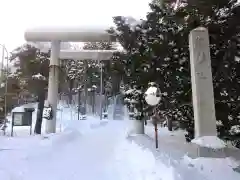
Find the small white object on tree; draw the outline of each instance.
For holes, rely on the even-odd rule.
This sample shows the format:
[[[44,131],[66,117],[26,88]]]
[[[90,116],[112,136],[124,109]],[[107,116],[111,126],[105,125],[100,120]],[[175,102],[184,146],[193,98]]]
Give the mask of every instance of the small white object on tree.
[[[98,87],[96,85],[92,85],[92,88],[96,89]]]
[[[43,80],[47,80],[45,79],[47,78],[39,73],[37,74],[32,76],[33,79]]]
[[[1,83],[0,87],[2,88],[5,87],[5,83]]]

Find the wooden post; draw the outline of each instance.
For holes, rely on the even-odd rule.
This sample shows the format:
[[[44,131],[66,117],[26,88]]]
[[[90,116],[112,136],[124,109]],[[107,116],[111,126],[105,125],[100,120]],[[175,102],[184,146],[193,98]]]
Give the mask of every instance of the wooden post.
[[[158,147],[158,129],[157,125],[159,118],[157,114],[156,115],[156,110],[153,111],[155,111],[153,117],[152,115],[153,126],[154,124],[155,138],[155,146],[157,150]]]
[[[158,132],[157,123],[158,122],[154,123],[155,133],[155,146],[157,150],[158,148]]]

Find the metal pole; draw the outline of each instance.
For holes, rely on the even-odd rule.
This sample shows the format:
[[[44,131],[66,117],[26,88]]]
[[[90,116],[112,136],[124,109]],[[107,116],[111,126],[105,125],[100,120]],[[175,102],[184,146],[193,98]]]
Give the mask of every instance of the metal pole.
[[[103,104],[102,100],[103,88],[103,74],[102,63],[103,62],[99,61],[100,65],[100,120],[102,120],[102,102]]]
[[[1,78],[3,78],[3,71],[4,69],[3,70],[4,64],[4,56],[5,58],[4,54],[5,52],[4,45],[2,45],[2,53],[1,66]]]
[[[13,136],[13,132],[14,122],[14,111],[12,114],[11,128],[11,138]]]
[[[160,0],[159,4],[160,8],[163,8],[164,2],[164,0]]]
[[[7,59],[6,72],[5,87],[5,119],[4,126],[6,127],[7,123],[7,99],[8,85],[8,53],[7,55]],[[5,128],[4,129],[4,135],[6,134],[6,130],[5,132],[6,128]],[[5,46],[4,47],[5,49]]]
[[[154,111],[154,120],[153,118],[154,126],[154,130],[155,134],[154,132],[155,136],[155,146],[157,150],[158,148],[158,124],[157,124],[159,120],[157,114],[157,110],[155,106]]]
[[[5,55],[4,51],[6,51],[7,55],[6,61],[7,59],[6,67],[5,82],[5,86],[4,101],[4,117],[5,115],[4,122],[4,127],[6,127],[7,121],[7,99],[8,83],[8,59],[9,55],[8,51],[3,43],[3,46],[1,43],[0,46],[2,46],[2,63],[1,68],[2,66],[1,70],[2,68],[1,73],[1,77],[2,79],[4,72],[3,74],[4,68],[3,70],[4,64]],[[4,136],[6,133],[6,128],[4,128]]]
[[[60,132],[62,132],[62,114],[63,110],[61,108],[61,119],[60,128]]]
[[[2,45],[2,52],[1,67],[1,84],[3,81],[3,75],[4,67],[3,69],[4,65],[3,67],[4,63],[4,59],[5,55],[4,57],[5,48],[4,50],[4,45]],[[6,97],[5,99],[6,94],[4,94],[4,117],[5,117],[3,121],[4,125],[3,132],[5,136],[5,124],[6,126],[5,121],[6,117],[5,114],[6,105],[5,107],[5,101]]]
[[[87,73],[88,65],[87,61],[84,61],[84,72],[85,70],[84,75],[84,102],[85,116],[87,113],[87,92],[88,94],[87,87]]]
[[[80,106],[81,96],[80,98],[81,94],[80,87],[78,89],[78,120],[80,120],[80,108],[81,110]]]
[[[158,124],[157,126],[157,120],[154,124],[155,138],[155,146],[157,150],[158,148],[158,126],[157,128]]]

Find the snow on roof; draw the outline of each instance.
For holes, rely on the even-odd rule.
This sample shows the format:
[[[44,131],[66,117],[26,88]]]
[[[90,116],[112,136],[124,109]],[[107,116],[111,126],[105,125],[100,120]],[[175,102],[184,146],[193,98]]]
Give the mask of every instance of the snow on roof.
[[[16,107],[11,111],[14,112],[24,112],[24,108],[22,106],[20,107]]]
[[[30,104],[25,104],[14,108],[13,107],[12,112],[24,112],[24,108],[36,108],[37,104],[38,103],[28,103]]]
[[[104,41],[107,42],[112,40],[110,36],[107,32],[106,30],[110,29],[108,28],[110,27],[99,27],[101,26],[94,27],[88,26],[90,27],[81,26],[83,27],[57,27],[54,26],[50,27],[39,27],[27,29],[24,35],[26,40],[29,41],[39,41],[46,42],[58,40],[68,42],[68,41],[77,42],[100,42]]]

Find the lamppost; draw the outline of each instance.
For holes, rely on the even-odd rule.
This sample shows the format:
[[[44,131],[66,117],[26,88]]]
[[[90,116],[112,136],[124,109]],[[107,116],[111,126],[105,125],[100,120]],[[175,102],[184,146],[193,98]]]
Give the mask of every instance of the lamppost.
[[[146,101],[148,105],[153,106],[155,106],[160,102],[161,98],[161,93],[160,89],[155,86],[156,85],[151,85],[147,90],[145,93],[145,101]],[[155,140],[156,148],[158,148],[158,132],[157,125],[157,121],[156,118],[153,122],[155,131]],[[156,109],[155,108],[154,113],[156,113]],[[154,115],[155,117],[155,114]]]
[[[100,68],[100,120],[102,120],[102,115],[103,117],[102,113],[103,109],[102,111],[103,101],[102,95],[103,93],[103,66],[102,68],[103,65],[101,61],[100,60],[98,61]]]
[[[97,86],[96,85],[92,85],[91,89],[90,87],[88,91],[91,92],[91,97],[92,111],[93,116],[95,113],[95,105],[96,101],[95,103],[96,94]]]
[[[5,81],[5,87],[4,102],[4,117],[5,115],[4,122],[4,136],[6,132],[5,129],[6,129],[7,117],[7,96],[8,86],[7,88],[8,84],[8,61],[9,55],[8,51],[5,46],[4,44],[0,44],[0,45],[2,48],[2,59],[1,64],[2,62],[1,67],[1,77],[3,77],[3,73],[4,69],[3,70],[5,55],[5,51],[7,54],[7,56],[6,61],[7,59],[6,68],[6,72],[5,76],[6,74]]]

